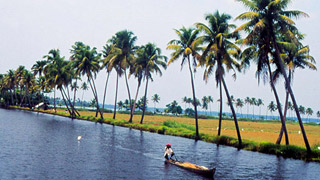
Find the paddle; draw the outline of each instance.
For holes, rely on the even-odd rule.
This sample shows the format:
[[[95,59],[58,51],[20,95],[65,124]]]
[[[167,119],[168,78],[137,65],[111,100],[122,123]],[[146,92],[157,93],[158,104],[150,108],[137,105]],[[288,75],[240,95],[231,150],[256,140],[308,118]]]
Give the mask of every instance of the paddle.
[[[175,154],[171,157],[173,157],[174,156],[176,161],[178,161],[178,160]]]

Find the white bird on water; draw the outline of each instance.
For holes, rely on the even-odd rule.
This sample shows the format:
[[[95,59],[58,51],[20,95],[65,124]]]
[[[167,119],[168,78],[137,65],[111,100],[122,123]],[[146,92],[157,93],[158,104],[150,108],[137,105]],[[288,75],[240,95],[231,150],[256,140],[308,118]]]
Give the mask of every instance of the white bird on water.
[[[82,136],[78,136],[77,139],[79,142],[81,140]]]

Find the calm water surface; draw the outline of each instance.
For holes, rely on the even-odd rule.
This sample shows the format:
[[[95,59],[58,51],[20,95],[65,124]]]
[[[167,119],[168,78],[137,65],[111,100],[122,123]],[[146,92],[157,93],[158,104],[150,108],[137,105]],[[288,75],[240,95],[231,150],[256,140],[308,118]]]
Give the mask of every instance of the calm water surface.
[[[191,162],[208,167],[216,167],[217,169],[214,179],[288,179],[293,180],[297,179],[320,180],[320,163],[309,163],[297,160],[279,158],[275,156],[235,149],[231,147],[219,146],[213,144],[176,137],[162,135],[106,125],[97,124],[90,122],[70,119],[62,117],[29,112],[0,109],[0,179],[95,179],[206,179],[206,178],[169,164],[165,164],[163,158],[164,144],[171,143],[178,159]],[[81,142],[77,141],[78,136],[82,136]]]

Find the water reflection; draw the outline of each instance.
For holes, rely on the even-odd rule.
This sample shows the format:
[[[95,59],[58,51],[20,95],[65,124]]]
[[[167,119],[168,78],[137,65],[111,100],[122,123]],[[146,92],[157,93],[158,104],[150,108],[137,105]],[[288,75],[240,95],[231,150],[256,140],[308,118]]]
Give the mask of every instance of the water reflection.
[[[164,144],[171,143],[179,161],[191,162],[208,167],[217,167],[215,179],[320,179],[320,165],[316,163],[310,163],[253,152],[246,151],[220,145],[211,144],[200,141],[195,141],[188,139],[145,132],[125,128],[82,121],[61,117],[21,111],[12,111],[0,109],[0,161],[0,179],[208,179],[170,164],[164,164],[163,154]],[[76,140],[78,136],[82,136],[81,141]]]

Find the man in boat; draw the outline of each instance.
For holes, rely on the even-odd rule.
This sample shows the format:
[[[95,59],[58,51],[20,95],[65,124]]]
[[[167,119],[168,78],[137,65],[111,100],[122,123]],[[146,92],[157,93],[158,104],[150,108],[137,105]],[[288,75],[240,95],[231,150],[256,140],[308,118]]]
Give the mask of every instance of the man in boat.
[[[164,155],[165,159],[170,160],[174,155],[174,153],[171,147],[171,144],[167,144],[165,147],[165,151]]]

